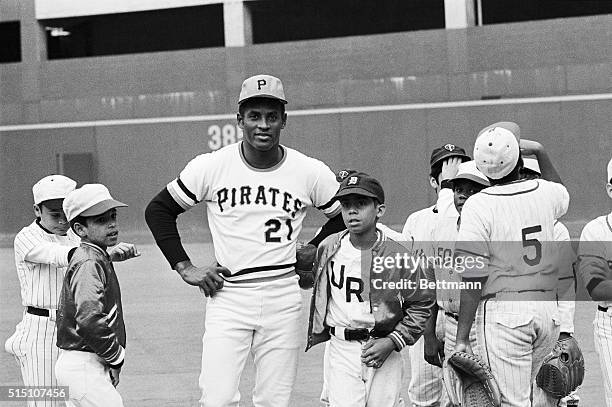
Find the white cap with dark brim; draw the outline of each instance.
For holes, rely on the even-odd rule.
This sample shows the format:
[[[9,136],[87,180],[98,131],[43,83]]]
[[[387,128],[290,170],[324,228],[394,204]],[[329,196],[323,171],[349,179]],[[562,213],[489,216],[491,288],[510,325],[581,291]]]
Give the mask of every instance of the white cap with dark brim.
[[[278,100],[284,104],[287,104],[282,83],[280,79],[270,75],[260,74],[248,78],[243,82],[240,93],[238,103],[239,105],[249,99],[257,97],[274,99]]]
[[[112,198],[108,189],[103,184],[85,184],[80,188],[73,190],[64,200],[63,205],[63,209],[69,222],[78,216],[84,216],[88,217],[102,214],[111,209],[118,207],[127,207],[128,205],[116,200]]]
[[[489,188],[490,182],[486,176],[482,172],[477,169],[475,161],[468,161],[459,164],[458,166],[457,173],[451,182],[462,179],[468,180],[484,186]]]

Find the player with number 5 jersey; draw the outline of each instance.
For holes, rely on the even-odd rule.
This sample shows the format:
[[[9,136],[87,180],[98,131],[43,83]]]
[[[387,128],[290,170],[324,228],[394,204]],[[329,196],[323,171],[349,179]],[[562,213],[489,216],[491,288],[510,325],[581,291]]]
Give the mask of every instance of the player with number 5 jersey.
[[[545,358],[552,350],[559,336],[560,324],[556,299],[556,289],[558,280],[557,245],[554,232],[555,221],[566,213],[569,202],[569,195],[540,143],[521,139],[519,126],[511,122],[499,122],[485,128],[478,135],[474,149],[474,159],[478,168],[493,185],[470,197],[464,204],[456,246],[457,263],[466,265],[461,280],[475,284],[475,289],[461,291],[456,345],[454,350],[471,352],[469,334],[472,323],[476,326],[477,342],[482,348],[481,357],[489,364],[501,391],[502,407],[531,407],[531,385]],[[521,150],[524,155],[535,154],[541,164],[543,179],[533,180],[519,180],[519,173],[522,166]],[[481,263],[469,266],[469,258],[482,259]]]
[[[151,201],[146,210],[146,219],[159,247],[170,264],[188,284],[199,286],[206,296],[211,297],[207,304],[200,381],[202,406],[237,406],[240,399],[238,388],[241,374],[249,353],[253,354],[255,366],[255,385],[252,402],[256,406],[288,406],[297,369],[297,365],[302,299],[295,269],[297,240],[308,207],[315,206],[330,218],[321,231],[310,243],[315,246],[328,235],[344,229],[339,204],[332,200],[339,186],[333,172],[322,162],[280,144],[280,132],[286,125],[285,97],[281,80],[270,75],[257,75],[244,80],[238,103],[237,121],[244,134],[244,141],[194,158],[175,179]],[[213,266],[194,267],[182,246],[176,225],[176,216],[201,202],[205,202],[214,248]]]

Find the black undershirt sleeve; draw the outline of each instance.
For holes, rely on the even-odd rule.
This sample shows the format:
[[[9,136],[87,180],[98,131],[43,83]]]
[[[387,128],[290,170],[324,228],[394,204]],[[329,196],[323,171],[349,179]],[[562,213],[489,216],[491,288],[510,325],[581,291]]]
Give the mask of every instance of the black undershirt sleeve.
[[[334,217],[328,220],[322,227],[320,232],[308,243],[318,247],[322,240],[323,240],[328,236],[346,229],[346,226],[340,213]]]
[[[182,245],[176,222],[178,215],[186,211],[175,202],[166,187],[150,201],[145,210],[145,220],[154,237],[155,241],[172,268],[179,262],[189,260],[187,253]]]

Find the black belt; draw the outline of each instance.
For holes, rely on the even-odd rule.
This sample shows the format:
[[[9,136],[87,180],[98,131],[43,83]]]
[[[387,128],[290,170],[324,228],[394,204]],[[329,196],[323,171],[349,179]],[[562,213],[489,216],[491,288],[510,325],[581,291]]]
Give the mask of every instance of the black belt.
[[[36,315],[38,316],[49,317],[50,314],[48,309],[43,309],[31,306],[27,306],[26,312],[30,314]]]
[[[608,311],[608,307],[603,307],[599,305],[598,306],[598,310],[603,312],[607,312]]]
[[[539,292],[544,293],[553,291],[551,290],[547,290],[536,289],[532,290],[528,290],[508,291],[502,291],[497,293],[489,294],[485,295],[481,297],[481,300],[484,300],[496,298],[498,294],[502,294],[502,293],[506,294],[510,294],[514,293],[519,294],[530,292],[534,292],[535,293]]]
[[[355,329],[350,329],[346,328],[344,331],[344,339],[348,341],[355,341],[368,340],[371,335],[369,330],[365,328]],[[330,331],[332,335],[335,335],[335,327],[330,327]]]
[[[459,318],[458,314],[457,314],[450,312],[446,311],[445,314],[445,315],[450,317],[457,321],[458,323]]]

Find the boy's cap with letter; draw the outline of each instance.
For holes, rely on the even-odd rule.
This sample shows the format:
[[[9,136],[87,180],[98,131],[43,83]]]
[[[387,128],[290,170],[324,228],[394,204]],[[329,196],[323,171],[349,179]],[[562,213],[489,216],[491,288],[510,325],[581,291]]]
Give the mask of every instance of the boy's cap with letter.
[[[120,207],[126,207],[129,206],[112,198],[108,189],[103,184],[86,184],[79,188],[74,190],[64,199],[63,208],[69,222],[78,216],[84,216],[86,217],[100,215],[113,208]]]
[[[77,184],[74,180],[62,175],[54,174],[45,177],[38,181],[32,188],[34,200],[34,204],[37,205],[44,201],[56,199],[64,199],[69,193],[75,189]]]
[[[384,203],[384,191],[379,181],[367,174],[362,172],[354,172],[347,176],[341,183],[338,191],[333,199],[336,200],[341,197],[353,194],[358,195],[365,196],[377,199],[380,204]]]
[[[440,162],[447,159],[452,157],[456,157],[461,158],[462,162],[466,161],[471,159],[464,149],[451,143],[446,144],[433,150],[430,159],[430,167],[433,167]]]

